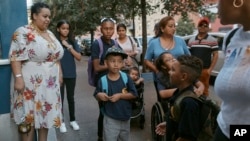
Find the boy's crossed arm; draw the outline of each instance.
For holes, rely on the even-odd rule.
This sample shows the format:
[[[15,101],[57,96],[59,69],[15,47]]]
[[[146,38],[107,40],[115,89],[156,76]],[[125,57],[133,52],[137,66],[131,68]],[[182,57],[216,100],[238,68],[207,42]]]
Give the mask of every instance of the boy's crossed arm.
[[[116,102],[121,99],[128,100],[130,100],[135,98],[137,97],[132,94],[130,93],[123,94],[125,93],[118,93],[111,95],[113,96],[108,96],[107,94],[103,92],[99,92],[96,96],[97,100],[102,101],[107,101]]]
[[[98,92],[96,96],[95,96],[98,101],[109,101],[109,97],[106,93],[102,92]]]

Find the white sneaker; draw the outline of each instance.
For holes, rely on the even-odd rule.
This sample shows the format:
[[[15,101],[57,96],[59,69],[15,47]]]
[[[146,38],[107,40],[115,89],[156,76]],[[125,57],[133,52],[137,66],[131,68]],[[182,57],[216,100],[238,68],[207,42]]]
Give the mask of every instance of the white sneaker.
[[[79,130],[80,129],[79,126],[76,121],[72,121],[71,123],[70,121],[70,124],[74,131],[75,130]]]
[[[67,132],[67,129],[65,123],[62,123],[60,127],[60,132],[63,133]]]

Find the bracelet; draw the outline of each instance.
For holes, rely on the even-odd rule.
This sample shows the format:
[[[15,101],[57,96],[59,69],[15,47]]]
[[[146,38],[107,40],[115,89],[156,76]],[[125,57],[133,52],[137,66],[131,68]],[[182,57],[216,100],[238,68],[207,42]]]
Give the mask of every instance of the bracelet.
[[[72,46],[71,46],[66,49],[69,51],[72,49]]]
[[[22,76],[22,74],[16,74],[15,77],[17,78]]]

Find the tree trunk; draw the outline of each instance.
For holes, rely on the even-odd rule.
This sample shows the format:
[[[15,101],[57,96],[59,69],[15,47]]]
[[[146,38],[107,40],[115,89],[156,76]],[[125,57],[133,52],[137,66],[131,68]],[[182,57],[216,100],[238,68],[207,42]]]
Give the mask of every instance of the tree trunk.
[[[144,58],[147,47],[147,32],[146,25],[147,27],[146,20],[147,22],[146,15],[146,0],[141,0],[141,4],[142,16],[142,44],[143,48],[142,57],[143,68],[142,72],[146,72],[146,68],[144,64]]]
[[[94,30],[91,29],[90,31],[91,39],[91,45],[93,43],[94,39]]]
[[[132,32],[132,36],[135,37],[135,16],[133,16],[132,21],[133,27]]]

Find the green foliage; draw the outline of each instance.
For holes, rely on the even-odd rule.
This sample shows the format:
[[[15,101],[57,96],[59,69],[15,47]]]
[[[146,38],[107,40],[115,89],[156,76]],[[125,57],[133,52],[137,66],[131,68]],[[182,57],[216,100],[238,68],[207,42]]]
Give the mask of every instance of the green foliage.
[[[100,20],[104,17],[111,17],[117,21],[118,22],[122,22],[127,23],[127,20],[133,19],[136,15],[141,15],[141,5],[140,0],[45,0],[50,6],[51,7],[52,19],[50,26],[50,30],[55,29],[56,25],[56,24],[59,20],[64,19],[68,20],[71,24],[73,33],[76,35],[84,34],[88,32],[92,32],[96,30],[96,29],[100,24]],[[147,13],[151,14],[156,7],[160,4],[153,6],[151,6],[148,2],[146,6],[147,9]]]
[[[193,12],[201,14],[202,16],[213,17],[215,14],[208,10],[207,8],[209,5],[205,3],[207,1],[205,0],[161,0],[164,4],[164,8],[162,9],[162,13],[167,13],[169,16],[180,15],[185,18],[186,17],[188,16],[188,13]]]
[[[71,25],[72,29],[71,29],[75,35],[82,34],[92,30],[95,30],[97,26],[100,22],[100,12],[99,12],[103,5],[100,5],[100,7],[94,6],[92,6],[94,2],[98,3],[102,0],[97,0],[93,1],[89,0],[52,0],[54,1],[47,0],[47,3],[50,5],[51,9],[51,18],[52,20],[50,26],[51,30],[55,29],[56,27],[57,22],[62,19],[65,19],[69,21]],[[102,13],[105,14],[105,12]]]
[[[185,17],[184,19],[184,17],[182,18],[178,21],[178,25],[176,29],[176,34],[180,36],[183,36],[192,34],[195,28],[195,26],[193,22],[193,21],[188,18]]]

